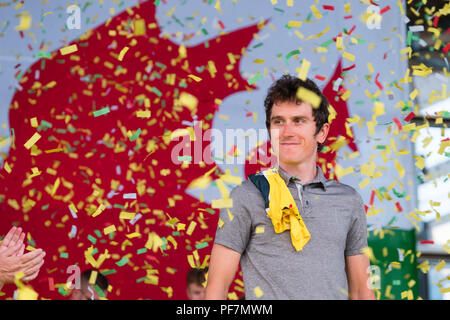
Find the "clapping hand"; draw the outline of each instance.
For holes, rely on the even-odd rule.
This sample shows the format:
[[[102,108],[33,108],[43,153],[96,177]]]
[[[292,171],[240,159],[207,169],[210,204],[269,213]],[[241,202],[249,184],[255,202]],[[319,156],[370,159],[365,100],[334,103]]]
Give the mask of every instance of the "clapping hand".
[[[42,249],[37,249],[24,254],[25,246],[23,242],[25,235],[20,228],[13,227],[5,237],[0,245],[0,284],[5,283],[12,283],[15,279],[15,274],[21,271],[24,272],[24,277],[20,280],[25,281],[29,281],[35,279],[39,272],[40,267],[43,265],[45,253]]]

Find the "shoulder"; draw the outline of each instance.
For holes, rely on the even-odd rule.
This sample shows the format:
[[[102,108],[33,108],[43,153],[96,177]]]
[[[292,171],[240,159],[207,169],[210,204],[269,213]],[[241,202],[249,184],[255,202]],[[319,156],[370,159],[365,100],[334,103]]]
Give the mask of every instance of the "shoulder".
[[[246,180],[241,183],[243,184],[237,186],[232,190],[230,194],[230,198],[232,198],[234,202],[239,202],[245,205],[250,204],[255,204],[255,202],[260,202],[264,203],[264,201],[260,191],[254,184],[251,180]]]
[[[335,194],[342,198],[351,203],[358,204],[358,205],[363,203],[363,200],[359,192],[353,187],[347,184],[342,183],[335,180],[328,179],[327,182],[326,187],[327,185],[327,191],[331,194]]]

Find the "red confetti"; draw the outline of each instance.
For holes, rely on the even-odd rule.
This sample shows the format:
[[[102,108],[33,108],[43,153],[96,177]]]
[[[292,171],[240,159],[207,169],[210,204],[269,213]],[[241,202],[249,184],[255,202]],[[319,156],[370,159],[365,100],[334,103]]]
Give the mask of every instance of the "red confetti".
[[[354,17],[351,15],[347,15],[349,16],[344,16],[344,19],[351,19]]]
[[[383,14],[391,9],[389,5],[385,7],[380,10],[380,14]]]
[[[436,27],[437,27],[438,22],[439,18],[440,17],[436,15],[433,20],[433,26]]]
[[[394,121],[397,125],[399,130],[401,131],[402,129],[402,125],[400,121],[395,117],[393,119]]]
[[[396,202],[395,204],[398,211],[401,212],[403,211],[401,206],[399,202]]]
[[[224,29],[225,29],[225,27],[222,21],[220,19],[218,22],[221,28]]]
[[[323,9],[326,10],[334,10],[335,9],[334,6],[327,5],[323,5]]]
[[[446,43],[448,44],[443,48],[443,51],[446,55],[450,49],[450,43]]]
[[[379,75],[379,74],[378,72],[375,78],[375,82],[379,89],[382,90],[383,90],[383,87],[381,83],[380,83],[378,79]]]
[[[411,119],[416,115],[414,114],[416,113],[412,112],[403,120],[407,122],[411,121]]]
[[[54,291],[55,287],[54,286],[54,279],[51,277],[48,278],[49,289],[50,291]]]
[[[434,244],[434,241],[428,240],[424,240],[420,241],[420,244]]]
[[[315,78],[322,81],[326,80],[326,77],[325,76],[315,75]]]
[[[351,33],[355,30],[356,26],[357,25],[353,25],[353,26],[347,34],[347,35],[351,35]]]
[[[386,52],[383,56],[383,60],[385,60],[387,56],[387,54]]]
[[[354,64],[346,68],[343,68],[343,70],[344,72],[352,69],[355,68],[356,65]]]
[[[374,203],[375,192],[376,191],[372,190],[370,201],[370,202],[371,207]]]

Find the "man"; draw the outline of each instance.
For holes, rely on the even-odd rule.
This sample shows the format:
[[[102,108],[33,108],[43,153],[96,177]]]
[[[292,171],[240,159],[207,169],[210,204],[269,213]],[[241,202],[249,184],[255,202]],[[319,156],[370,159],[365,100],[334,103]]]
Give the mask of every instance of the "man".
[[[208,270],[207,268],[203,269],[193,268],[188,272],[187,279],[187,285],[186,292],[189,300],[204,300],[205,296],[205,289],[204,284],[206,280],[206,274]]]
[[[0,245],[0,290],[4,283],[13,283],[15,279],[15,275],[20,272],[24,272],[24,274],[20,281],[30,281],[36,278],[40,269],[44,262],[45,252],[41,249],[37,249],[24,254],[25,246],[23,242],[25,238],[25,234],[20,227],[12,227],[2,241]]]
[[[276,167],[255,175],[232,190],[233,208],[228,210],[221,209],[220,218],[224,223],[217,230],[211,256],[209,276],[206,292],[206,299],[226,299],[228,290],[240,263],[242,268],[246,299],[374,299],[374,294],[367,286],[369,261],[362,251],[367,245],[366,215],[363,202],[359,194],[350,186],[325,178],[321,169],[316,163],[318,150],[325,141],[329,130],[327,99],[311,79],[304,81],[286,74],[272,85],[265,100],[266,124],[278,163]],[[309,97],[312,92],[322,100],[316,109],[296,95],[300,87],[306,89]]]
[[[97,270],[90,269],[83,272],[80,277],[80,288],[75,287],[72,291],[70,298],[70,300],[97,300],[106,299],[109,282],[107,278]],[[90,279],[93,272],[95,272],[94,278],[92,280],[93,284],[89,284]]]

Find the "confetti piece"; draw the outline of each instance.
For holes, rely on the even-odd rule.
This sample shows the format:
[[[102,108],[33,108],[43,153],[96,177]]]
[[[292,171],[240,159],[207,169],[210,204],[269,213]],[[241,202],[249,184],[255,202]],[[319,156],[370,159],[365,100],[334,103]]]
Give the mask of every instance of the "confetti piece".
[[[193,231],[194,231],[197,224],[195,221],[191,221],[190,225],[189,226],[187,232],[186,230],[186,234],[190,236],[191,234],[192,236]]]
[[[256,63],[261,64],[265,63],[265,60],[260,59],[256,59],[252,62]]]
[[[19,25],[14,28],[18,31],[28,30],[31,27],[32,17],[28,12],[25,11],[20,14],[20,20]]]
[[[93,112],[94,117],[96,117],[109,113],[110,111],[109,107],[104,107],[106,108],[103,108],[99,110]]]
[[[136,114],[137,117],[140,118],[149,118],[151,117],[151,113],[150,110],[138,110]]]
[[[134,35],[137,36],[142,36],[146,35],[146,32],[145,19],[138,19],[134,20]]]
[[[17,300],[37,300],[39,294],[30,287],[26,286],[22,286],[18,288],[18,291]]]
[[[410,112],[406,118],[404,118],[404,121],[408,122],[412,120],[416,115],[414,112]]]
[[[213,199],[211,203],[212,208],[216,209],[227,208],[232,208],[233,206],[233,199],[229,198],[230,199]]]
[[[321,102],[321,98],[315,93],[303,87],[299,87],[296,94],[298,99],[304,101],[308,103],[314,108],[318,108]]]
[[[75,44],[68,46],[60,49],[61,56],[62,55],[67,55],[72,53],[78,51],[78,48],[76,44]]]
[[[303,58],[301,69],[297,68],[297,71],[299,71],[298,78],[304,81],[306,81],[307,75],[311,64],[308,60],[304,59]]]
[[[130,220],[133,219],[136,214],[137,213],[129,212],[122,211],[119,218],[122,219],[126,219]]]
[[[343,55],[344,58],[348,60],[353,62],[355,60],[355,56],[354,55],[347,52],[344,52]]]
[[[123,195],[123,199],[137,199],[137,194],[135,193],[128,193]]]
[[[301,26],[302,22],[300,21],[292,21],[292,20],[288,22],[288,27],[295,27],[297,28]]]
[[[201,79],[200,77],[190,74],[187,76],[192,79],[197,82],[198,82],[202,81],[202,77]]]
[[[36,117],[34,117],[30,119],[30,123],[33,128],[37,128],[38,126],[38,122]]]
[[[315,5],[311,5],[310,8],[315,17],[318,19],[322,18],[322,15],[321,14]]]
[[[40,134],[36,132],[24,145],[26,149],[30,149],[41,137],[41,135]]]
[[[4,164],[4,168],[7,173],[10,174],[12,170],[11,169],[8,163],[8,162],[5,161]]]
[[[255,83],[259,80],[263,78],[263,74],[261,73],[258,74],[252,77],[248,80],[248,84],[251,85]]]
[[[116,231],[116,229],[115,225],[110,225],[112,226],[109,226],[105,228],[104,227],[104,231],[103,229],[105,235],[107,235],[108,234]]]
[[[254,288],[254,293],[257,298],[259,298],[263,296],[263,290],[258,286]]]
[[[128,52],[129,48],[130,47],[124,47],[119,54],[118,59],[120,61],[122,61],[126,53]]]
[[[286,3],[287,6],[289,7],[293,7],[293,0],[287,0]]]
[[[121,267],[128,263],[129,261],[130,260],[126,257],[123,257],[120,261],[116,262],[116,266],[117,265]]]
[[[102,213],[105,210],[105,206],[102,204],[100,204],[100,205],[97,209],[92,216],[93,217],[95,217]]]

